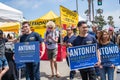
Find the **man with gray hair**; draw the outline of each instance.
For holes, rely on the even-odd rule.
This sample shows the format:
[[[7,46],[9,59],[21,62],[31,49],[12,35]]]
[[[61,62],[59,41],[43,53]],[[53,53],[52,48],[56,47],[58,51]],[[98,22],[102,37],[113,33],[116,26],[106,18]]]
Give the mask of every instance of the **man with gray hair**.
[[[48,58],[50,61],[50,65],[52,73],[51,77],[50,75],[51,78],[54,77],[54,67],[55,69],[56,77],[59,78],[60,76],[58,71],[56,59],[58,50],[58,43],[57,45],[59,35],[57,31],[55,29],[55,23],[53,21],[49,21],[46,25],[47,29],[47,31],[46,31],[44,40],[46,44],[47,48],[47,54]]]
[[[96,33],[97,35],[98,25],[96,24],[92,24],[92,31],[89,32],[89,34],[90,34],[96,38],[97,38]]]

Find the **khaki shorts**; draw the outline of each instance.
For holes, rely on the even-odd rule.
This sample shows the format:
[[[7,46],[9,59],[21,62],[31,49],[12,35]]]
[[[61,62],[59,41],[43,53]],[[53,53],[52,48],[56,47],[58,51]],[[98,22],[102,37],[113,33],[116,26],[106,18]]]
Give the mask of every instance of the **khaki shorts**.
[[[49,60],[55,58],[56,58],[58,50],[57,48],[53,49],[47,49],[47,55]]]

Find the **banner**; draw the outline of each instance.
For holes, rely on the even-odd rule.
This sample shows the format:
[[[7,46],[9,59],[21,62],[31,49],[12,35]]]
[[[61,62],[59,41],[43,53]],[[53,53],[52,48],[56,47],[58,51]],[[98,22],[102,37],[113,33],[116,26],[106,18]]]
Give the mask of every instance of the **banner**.
[[[98,62],[97,53],[96,55],[97,48],[97,44],[92,44],[90,45],[85,45],[73,47],[68,48],[67,50],[69,54],[69,61],[71,70],[80,69],[92,67]]]
[[[55,18],[53,19],[40,19],[29,21],[30,23],[31,29],[35,32],[39,33],[40,34],[43,39],[44,37],[44,35],[46,31],[46,24],[48,21],[52,21],[55,22],[56,26],[60,27],[60,18]]]
[[[100,48],[101,55],[101,59],[103,63],[102,65],[107,66],[111,66],[111,64],[114,64],[115,66],[119,65],[120,61],[120,54],[118,46],[114,44]]]
[[[39,54],[39,42],[26,42],[22,43],[16,43],[15,46],[15,59],[16,63],[25,62],[39,62],[40,61]]]
[[[72,11],[62,6],[60,6],[60,15],[61,21],[61,25],[66,25],[67,27],[70,26],[77,26],[78,20],[78,16],[77,12]]]
[[[46,28],[46,24],[48,21],[52,21],[55,22],[56,25],[60,25],[60,18],[56,18],[52,19],[41,19],[29,21],[30,22],[30,26],[35,29]]]

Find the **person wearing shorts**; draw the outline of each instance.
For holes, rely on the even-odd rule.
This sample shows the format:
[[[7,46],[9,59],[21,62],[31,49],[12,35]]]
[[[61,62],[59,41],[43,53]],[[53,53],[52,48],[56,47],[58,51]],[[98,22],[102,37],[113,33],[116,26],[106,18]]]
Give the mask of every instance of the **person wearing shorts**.
[[[3,38],[3,32],[4,31],[0,30],[0,80],[1,80],[3,76],[9,69],[8,63],[6,58],[5,55],[5,42],[7,42],[7,39]]]
[[[58,77],[59,79],[60,75],[58,71],[56,59],[57,54],[58,50],[58,43],[57,45],[59,35],[55,29],[55,23],[53,21],[49,21],[46,25],[47,29],[47,31],[46,31],[44,40],[46,44],[47,50],[47,54],[49,61],[50,59],[50,64],[52,75],[48,76],[51,78],[53,78],[56,74],[57,79]],[[54,72],[54,67],[55,69],[55,75]]]
[[[57,49],[47,49],[48,53],[47,51],[48,59],[50,60],[54,58],[56,58],[57,54]]]

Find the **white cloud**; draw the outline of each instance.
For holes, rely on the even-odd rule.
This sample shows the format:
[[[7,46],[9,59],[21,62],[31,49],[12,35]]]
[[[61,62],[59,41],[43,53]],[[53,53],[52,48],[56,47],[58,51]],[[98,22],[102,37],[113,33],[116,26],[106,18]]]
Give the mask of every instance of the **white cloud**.
[[[120,26],[120,19],[119,18],[120,14],[120,10],[114,10],[116,11],[104,12],[103,16],[104,14],[106,21],[108,16],[113,16],[113,21],[114,19],[115,26]]]

